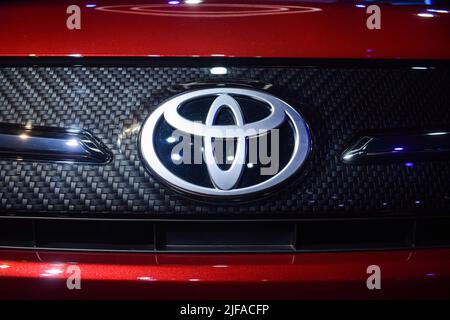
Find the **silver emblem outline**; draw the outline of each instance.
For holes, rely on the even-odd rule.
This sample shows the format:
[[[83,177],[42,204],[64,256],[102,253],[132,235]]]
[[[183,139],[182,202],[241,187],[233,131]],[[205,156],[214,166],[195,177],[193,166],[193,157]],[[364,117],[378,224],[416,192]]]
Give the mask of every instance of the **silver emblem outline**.
[[[174,187],[190,193],[209,196],[224,197],[244,196],[270,189],[294,175],[303,165],[311,150],[311,140],[309,126],[300,113],[287,103],[272,95],[258,90],[230,87],[199,89],[179,94],[167,100],[160,105],[147,117],[141,129],[138,145],[142,159],[155,174]],[[279,172],[263,182],[250,186],[225,190],[200,186],[184,180],[174,174],[166,168],[157,155],[154,144],[154,137],[157,124],[162,117],[174,128],[192,134],[208,137],[208,128],[206,124],[195,123],[180,116],[177,111],[178,107],[184,102],[205,96],[218,96],[222,94],[233,94],[245,96],[261,101],[269,105],[271,109],[271,114],[262,120],[243,125],[244,130],[238,130],[234,137],[239,139],[240,132],[245,132],[246,129],[256,130],[258,135],[274,128],[289,119],[294,132],[294,149],[291,157],[288,162]],[[225,130],[228,126],[213,125],[215,132],[214,137],[226,138]]]

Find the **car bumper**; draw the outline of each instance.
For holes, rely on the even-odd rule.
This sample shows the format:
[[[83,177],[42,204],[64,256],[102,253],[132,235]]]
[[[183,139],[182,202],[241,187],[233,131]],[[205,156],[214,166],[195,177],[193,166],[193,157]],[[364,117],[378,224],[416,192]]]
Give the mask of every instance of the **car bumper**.
[[[450,249],[428,250],[337,253],[274,254],[154,254],[71,252],[0,250],[0,299],[70,299],[74,298],[85,299],[406,299],[429,298],[450,298]],[[366,283],[368,276],[367,267],[371,265],[378,265],[381,270],[381,290],[368,290]],[[72,274],[68,266],[77,265],[80,271],[81,288],[69,290],[66,281]]]

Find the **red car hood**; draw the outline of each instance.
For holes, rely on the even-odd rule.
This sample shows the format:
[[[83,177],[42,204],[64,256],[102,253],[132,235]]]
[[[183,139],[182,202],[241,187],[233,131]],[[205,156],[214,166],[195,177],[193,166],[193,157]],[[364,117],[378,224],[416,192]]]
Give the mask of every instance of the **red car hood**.
[[[105,0],[79,3],[81,10],[81,30],[69,30],[66,26],[66,8],[75,1],[13,1],[0,3],[0,56],[184,56],[273,57],[313,58],[380,58],[403,59],[450,59],[450,14],[444,6],[414,5],[401,5],[393,3],[379,4],[381,11],[381,30],[369,30],[366,26],[366,21],[370,14],[366,13],[367,7],[373,3],[349,1],[283,1],[275,0],[254,2],[217,0],[189,1],[201,3],[191,4],[181,1],[140,1],[136,0],[122,1]]]

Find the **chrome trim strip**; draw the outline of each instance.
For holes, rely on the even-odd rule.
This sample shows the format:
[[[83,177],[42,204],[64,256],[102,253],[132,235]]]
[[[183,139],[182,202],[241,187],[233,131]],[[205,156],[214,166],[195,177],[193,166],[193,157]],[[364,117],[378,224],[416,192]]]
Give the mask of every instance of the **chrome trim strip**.
[[[341,160],[345,163],[349,164],[372,163],[403,161],[432,160],[450,160],[450,130],[428,130],[426,131],[418,131],[410,132],[406,131],[393,133],[385,132],[366,134],[356,139],[341,155]]]
[[[12,159],[18,161],[22,160],[77,163],[96,164],[106,164],[112,160],[112,153],[99,141],[90,133],[84,130],[62,128],[25,126],[1,123],[0,126],[0,159]]]

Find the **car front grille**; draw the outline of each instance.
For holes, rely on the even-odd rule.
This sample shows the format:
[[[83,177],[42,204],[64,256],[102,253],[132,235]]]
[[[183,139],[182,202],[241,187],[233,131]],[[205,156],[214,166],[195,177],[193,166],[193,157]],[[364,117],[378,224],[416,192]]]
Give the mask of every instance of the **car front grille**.
[[[287,62],[234,64],[233,60],[221,60],[227,67],[227,74],[218,76],[210,73],[210,68],[217,65],[215,60],[195,66],[195,59],[184,65],[157,63],[123,64],[119,61],[101,66],[79,60],[76,64],[56,65],[33,63],[8,65],[3,63],[0,68],[0,123],[81,129],[91,133],[112,152],[113,161],[103,164],[37,162],[5,158],[0,161],[0,211],[2,228],[23,228],[23,240],[12,239],[13,247],[84,248],[75,231],[77,222],[94,248],[102,240],[94,239],[94,234],[104,235],[106,245],[96,248],[109,249],[116,238],[129,249],[157,250],[180,249],[183,241],[195,249],[211,243],[218,249],[256,247],[292,250],[426,246],[432,243],[448,243],[448,237],[442,241],[430,239],[419,242],[415,231],[430,234],[430,229],[440,225],[428,219],[445,219],[450,213],[450,160],[430,161],[359,164],[345,164],[339,157],[351,141],[366,131],[381,130],[450,129],[450,69],[446,64],[424,68],[414,68],[413,64],[380,63],[372,65],[332,64],[309,66]],[[140,126],[146,118],[162,101],[184,90],[194,83],[243,82],[254,87],[267,89],[299,110],[306,118],[312,130],[313,150],[304,169],[288,184],[270,194],[243,202],[227,203],[201,201],[177,193],[146,171],[139,156],[137,141]],[[227,238],[235,228],[243,230],[236,243],[217,236],[206,236],[204,243],[184,231],[192,229],[202,234],[221,225]],[[393,231],[386,233],[387,239],[368,236],[366,247],[362,231],[381,229]],[[349,243],[353,239],[339,239],[336,230],[349,230],[361,243]],[[238,226],[229,220],[249,220]],[[283,220],[269,228],[271,219]],[[247,233],[253,233],[257,239],[245,239]],[[198,222],[197,229],[186,219]],[[323,244],[316,231],[324,235]],[[2,245],[7,247],[6,235]],[[129,227],[130,232],[120,233]]]

